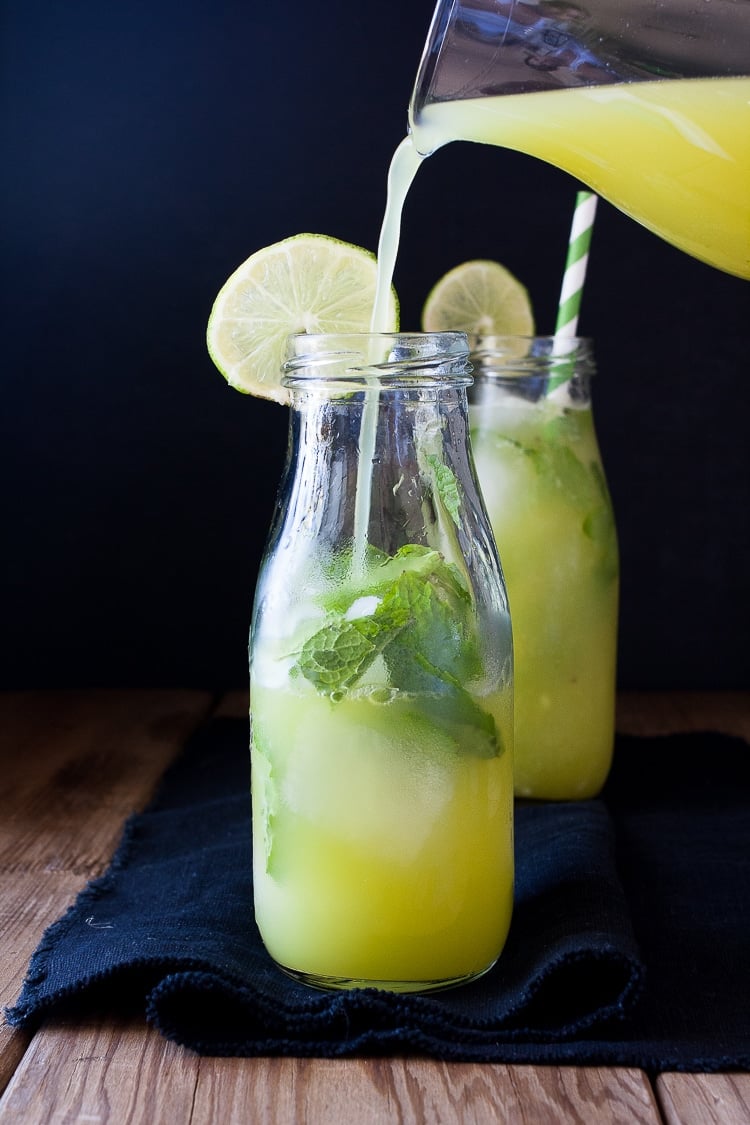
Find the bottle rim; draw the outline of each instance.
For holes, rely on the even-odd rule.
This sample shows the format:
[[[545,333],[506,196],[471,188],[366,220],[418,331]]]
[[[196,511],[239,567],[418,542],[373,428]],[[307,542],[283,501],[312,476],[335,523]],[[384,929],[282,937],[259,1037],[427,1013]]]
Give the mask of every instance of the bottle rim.
[[[470,335],[469,339],[470,359],[473,365],[475,377],[488,377],[516,378],[566,372],[581,377],[596,374],[592,337],[559,337],[548,335],[490,335],[486,336]]]
[[[470,386],[472,382],[468,336],[462,332],[397,332],[389,333],[292,334],[287,340],[287,357],[282,366],[282,384],[289,389],[303,389],[315,383],[323,383],[328,388],[338,386],[350,390],[374,385],[378,387],[409,387],[443,385],[454,387]]]

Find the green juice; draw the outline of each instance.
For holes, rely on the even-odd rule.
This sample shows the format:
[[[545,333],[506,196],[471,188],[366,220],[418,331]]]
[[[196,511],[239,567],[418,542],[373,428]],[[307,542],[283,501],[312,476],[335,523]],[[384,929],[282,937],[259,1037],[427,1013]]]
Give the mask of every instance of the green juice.
[[[265,632],[254,644],[251,671],[255,913],[266,948],[281,966],[310,983],[378,984],[395,990],[440,987],[484,972],[496,959],[509,929],[513,892],[512,790],[512,704],[510,684],[488,690],[477,655],[476,621],[459,572],[435,550],[407,545],[390,558],[370,550],[363,574],[343,585],[319,571],[278,637]]]
[[[513,625],[515,664],[515,788],[520,796],[553,799],[586,798],[598,793],[607,775],[613,751],[618,600],[618,552],[615,526],[590,407],[566,403],[564,390],[532,402],[490,386],[481,404],[470,407],[473,451],[480,483],[503,565]]]

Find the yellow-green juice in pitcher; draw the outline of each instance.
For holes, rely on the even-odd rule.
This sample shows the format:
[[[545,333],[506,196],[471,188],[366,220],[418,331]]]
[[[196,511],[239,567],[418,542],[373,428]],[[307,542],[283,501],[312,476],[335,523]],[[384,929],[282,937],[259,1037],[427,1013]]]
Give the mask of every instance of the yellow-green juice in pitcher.
[[[449,141],[461,139],[505,147],[534,155],[568,172],[665,239],[694,256],[740,277],[750,278],[750,78],[734,77],[638,82],[441,102],[427,105],[412,126],[414,144],[420,152],[430,152]]]

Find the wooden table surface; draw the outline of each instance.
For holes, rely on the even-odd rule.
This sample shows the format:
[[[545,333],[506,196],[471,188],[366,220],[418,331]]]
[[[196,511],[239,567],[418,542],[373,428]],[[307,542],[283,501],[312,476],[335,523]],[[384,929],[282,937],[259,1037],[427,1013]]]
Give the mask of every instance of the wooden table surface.
[[[746,1125],[750,1122],[750,1075],[733,1073],[708,1075],[663,1074],[652,1078],[635,1068],[510,1066],[495,1064],[446,1064],[412,1058],[338,1060],[203,1058],[172,1044],[141,1022],[105,1018],[83,1022],[49,1021],[32,1037],[0,1022],[0,1125],[72,1125],[76,1123],[167,1125],[244,1125],[248,1123],[462,1123],[542,1123]],[[0,1005],[15,1002],[29,959],[46,927],[63,912],[86,883],[106,868],[127,817],[147,802],[158,779],[196,725],[210,714],[246,714],[246,699],[236,694],[220,698],[198,691],[96,691],[0,693]],[[714,728],[750,739],[750,693],[627,693],[618,698],[618,730],[638,735]]]

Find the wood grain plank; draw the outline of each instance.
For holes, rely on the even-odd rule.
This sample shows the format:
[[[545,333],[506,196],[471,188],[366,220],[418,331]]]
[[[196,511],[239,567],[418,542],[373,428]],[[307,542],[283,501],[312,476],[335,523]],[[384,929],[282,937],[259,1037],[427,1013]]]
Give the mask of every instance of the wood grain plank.
[[[62,909],[72,901],[85,882],[82,876],[58,871],[8,875],[0,871],[0,932],[2,943],[0,961],[0,1008],[10,1003],[18,992],[29,958],[38,944],[43,930],[60,915]]]
[[[552,1125],[556,1122],[607,1125],[658,1125],[662,1120],[650,1081],[644,1072],[636,1068],[560,1067],[507,1067],[521,1110],[518,1120],[531,1125],[538,1121]]]
[[[0,1027],[0,1096],[7,1085],[22,1059],[32,1038],[30,1034],[11,1028],[5,1024]]]
[[[198,1057],[173,1045],[142,1024],[107,1020],[50,1025],[37,1033],[0,1102],[0,1125],[149,1125],[189,1125],[198,1073]]]
[[[668,1073],[657,1078],[657,1093],[663,1112],[665,1121],[670,1125],[747,1125],[750,1120],[750,1073],[700,1074],[686,1074]]]
[[[82,876],[56,871],[21,875],[0,872],[0,1011],[15,1000],[19,993],[29,960],[45,928],[61,914],[86,882]],[[0,1014],[0,1091],[2,1091],[19,1062],[29,1041],[28,1035],[9,1026]]]
[[[85,884],[104,870],[120,837],[125,818],[146,803],[156,783],[187,737],[212,706],[211,695],[203,692],[150,692],[21,692],[0,694],[0,916],[0,1007],[12,1002],[18,995],[27,964],[45,929],[65,911]],[[28,1039],[8,1026],[0,1014],[0,1091],[17,1065]]]
[[[201,692],[106,692],[16,693],[0,696],[0,807],[4,810],[0,826],[0,872],[14,873],[59,870],[91,877],[103,869],[120,834],[124,818],[145,803],[157,781],[190,732],[212,707],[211,695]]]
[[[345,1125],[380,1125],[384,1122],[482,1125],[500,1121],[522,1125],[558,1125],[569,1123],[608,1125],[659,1125],[661,1119],[648,1081],[641,1071],[624,1069],[515,1067],[481,1064],[449,1064],[416,1059],[361,1059],[345,1060],[268,1058],[253,1060],[202,1060],[190,1125],[211,1125],[220,1119],[224,1125],[243,1125],[250,1120],[258,1125]]]
[[[738,736],[750,741],[750,691],[695,692],[673,691],[656,693],[620,692],[617,701],[617,729],[625,733],[644,736],[680,732],[715,730]]]

